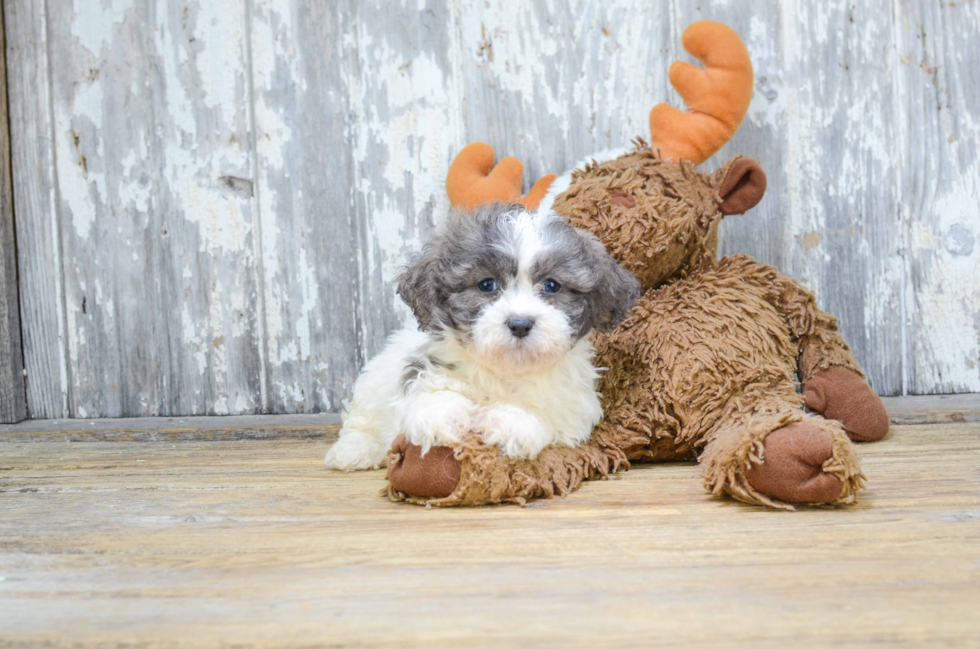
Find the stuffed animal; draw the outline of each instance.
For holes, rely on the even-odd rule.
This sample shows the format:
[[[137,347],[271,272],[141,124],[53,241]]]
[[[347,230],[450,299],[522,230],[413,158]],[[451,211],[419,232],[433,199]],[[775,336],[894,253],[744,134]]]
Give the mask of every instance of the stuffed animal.
[[[754,77],[748,53],[736,33],[720,23],[705,21],[693,24],[682,34],[685,49],[705,64],[703,68],[675,61],[668,76],[691,110],[685,113],[663,103],[650,112],[652,147],[637,139],[632,150],[597,156],[560,178],[544,177],[525,198],[525,206],[551,207],[573,225],[595,232],[612,256],[639,280],[645,293],[626,320],[609,334],[595,334],[596,366],[608,368],[598,380],[605,414],[588,443],[575,448],[550,447],[531,460],[510,459],[471,432],[456,447],[435,447],[425,454],[399,437],[389,453],[389,498],[440,506],[514,502],[569,493],[584,480],[608,476],[636,462],[698,459],[706,490],[750,503],[788,509],[797,504],[851,503],[864,482],[853,442],[878,440],[888,432],[888,418],[881,401],[868,386],[833,317],[818,309],[814,295],[794,280],[742,254],[716,260],[718,222],[725,216],[745,213],[762,199],[766,177],[757,161],[737,155],[711,175],[695,168],[731,138],[748,110]],[[465,207],[493,200],[519,200],[523,166],[509,157],[493,168],[494,152],[487,144],[471,144],[459,154],[448,173],[447,190],[452,204]]]

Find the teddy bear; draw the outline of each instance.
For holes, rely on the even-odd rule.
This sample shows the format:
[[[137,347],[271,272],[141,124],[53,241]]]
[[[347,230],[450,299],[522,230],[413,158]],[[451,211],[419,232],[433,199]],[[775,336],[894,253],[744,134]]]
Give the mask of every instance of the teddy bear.
[[[880,398],[871,390],[832,317],[818,308],[814,295],[795,280],[743,254],[717,259],[718,225],[725,216],[745,213],[762,199],[767,181],[759,162],[737,155],[710,175],[696,168],[732,137],[747,112],[753,88],[753,71],[747,50],[735,31],[717,22],[701,21],[686,28],[682,43],[705,67],[675,61],[668,78],[689,107],[687,113],[662,103],[650,113],[651,145],[638,138],[628,151],[599,154],[562,177],[546,176],[521,199],[522,164],[508,157],[494,167],[494,150],[486,144],[473,143],[458,154],[447,175],[447,191],[453,206],[467,208],[488,201],[522,202],[528,209],[553,209],[576,227],[588,229],[600,239],[614,259],[640,281],[644,294],[624,322],[611,332],[594,334],[595,365],[604,369],[598,382],[604,415],[588,442],[576,447],[549,447],[533,459],[510,459],[472,432],[452,447],[434,447],[425,454],[400,436],[390,449],[386,494],[393,500],[440,506],[479,505],[567,495],[584,481],[609,476],[635,462],[697,460],[707,491],[753,504],[792,510],[797,505],[851,504],[865,482],[854,443],[879,440],[888,432],[888,417]]]

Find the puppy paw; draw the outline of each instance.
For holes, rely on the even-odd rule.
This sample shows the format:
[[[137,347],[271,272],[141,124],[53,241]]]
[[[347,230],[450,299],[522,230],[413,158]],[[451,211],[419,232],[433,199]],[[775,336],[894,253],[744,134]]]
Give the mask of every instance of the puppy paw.
[[[763,463],[752,465],[746,476],[750,485],[759,492],[776,499],[791,503],[812,504],[831,503],[838,499],[843,490],[843,482],[835,476],[824,472],[823,465],[833,454],[833,438],[830,433],[805,421],[799,421],[769,433],[764,441]]]
[[[461,473],[461,463],[455,456],[452,448],[444,447],[436,447],[423,456],[421,447],[409,443],[404,435],[399,435],[391,446],[392,459],[389,464],[387,478],[393,490],[418,498],[444,498],[451,494],[459,482]]]
[[[803,393],[807,408],[822,415],[826,418],[839,421],[851,440],[860,442],[880,440],[887,434],[889,427],[889,419],[881,399],[873,392],[868,384],[856,373],[841,367],[832,367],[819,372],[804,385]]]
[[[508,405],[499,405],[483,409],[478,417],[476,428],[482,435],[484,441],[488,444],[497,446],[505,456],[521,459],[533,459],[547,446],[554,441],[537,417],[516,406]]]
[[[405,417],[402,429],[408,443],[420,447],[422,456],[426,455],[433,446],[450,446],[460,441],[463,435],[472,429],[472,416],[476,409],[472,401],[460,394],[449,392],[440,392],[422,396],[414,402]]]
[[[366,470],[383,466],[387,457],[386,449],[371,437],[359,432],[352,431],[341,436],[327,452],[324,463],[326,468],[347,471]]]

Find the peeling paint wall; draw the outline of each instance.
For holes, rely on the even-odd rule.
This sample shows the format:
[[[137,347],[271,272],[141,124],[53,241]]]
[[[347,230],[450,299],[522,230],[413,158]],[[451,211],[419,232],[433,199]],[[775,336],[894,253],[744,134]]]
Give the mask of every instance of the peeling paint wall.
[[[742,33],[756,65],[756,93],[747,119],[736,137],[707,166],[712,169],[737,152],[759,158],[770,177],[770,190],[758,209],[723,223],[722,252],[747,252],[805,281],[836,316],[876,390],[883,394],[980,391],[980,77],[980,4],[900,0],[846,2],[596,2],[277,0],[74,0],[73,4],[4,0],[22,314],[29,407],[33,417],[96,417],[340,410],[359,368],[409,316],[390,285],[399,267],[447,211],[443,179],[452,156],[469,140],[484,140],[525,162],[526,182],[646,133],[648,110],[660,100],[680,101],[665,79],[670,61],[681,57],[679,37],[686,24],[706,17],[726,22]]]

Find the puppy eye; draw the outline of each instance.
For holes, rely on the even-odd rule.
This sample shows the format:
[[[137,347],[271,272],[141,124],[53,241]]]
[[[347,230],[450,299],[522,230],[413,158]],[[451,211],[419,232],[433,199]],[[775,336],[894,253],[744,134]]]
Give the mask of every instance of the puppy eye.
[[[481,292],[486,293],[494,293],[497,289],[497,283],[495,279],[491,278],[486,278],[478,283],[478,287]]]
[[[558,293],[561,289],[561,285],[556,281],[550,278],[545,280],[543,284],[543,288],[544,292],[550,294],[554,294]]]

